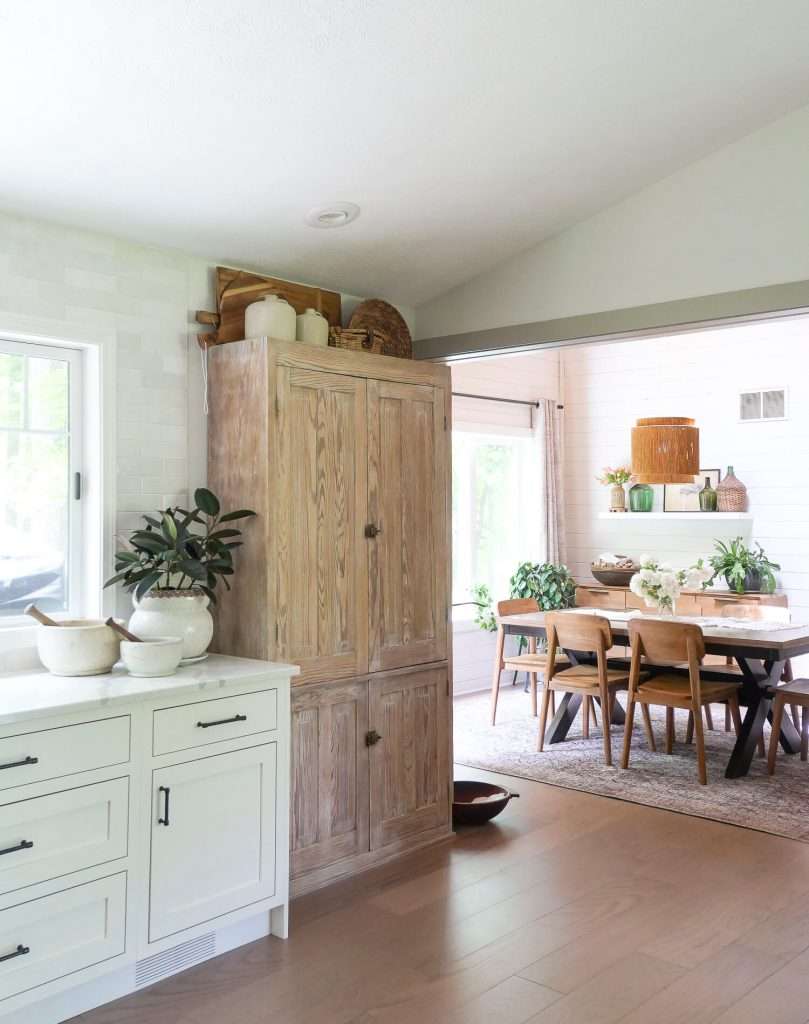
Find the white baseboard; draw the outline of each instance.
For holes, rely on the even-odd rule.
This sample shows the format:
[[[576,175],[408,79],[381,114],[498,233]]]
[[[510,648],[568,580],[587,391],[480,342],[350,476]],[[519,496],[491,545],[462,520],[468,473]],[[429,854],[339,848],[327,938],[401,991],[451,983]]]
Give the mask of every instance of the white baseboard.
[[[0,1024],[59,1024],[71,1018],[145,988],[136,984],[137,963],[130,963],[124,967],[5,1015],[0,1010]],[[286,907],[267,911],[215,931],[207,953],[194,958],[193,965],[223,954],[233,949],[271,934],[271,914],[280,931],[286,926]],[[155,976],[155,983],[181,971],[192,965],[178,956],[176,969],[172,969],[171,962],[167,958],[165,971]]]

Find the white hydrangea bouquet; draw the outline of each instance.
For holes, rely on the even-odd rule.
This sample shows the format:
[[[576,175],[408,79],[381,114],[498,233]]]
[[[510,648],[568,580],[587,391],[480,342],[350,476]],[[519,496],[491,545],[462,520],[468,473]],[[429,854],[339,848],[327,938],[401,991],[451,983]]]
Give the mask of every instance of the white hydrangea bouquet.
[[[640,555],[640,570],[631,578],[629,586],[632,593],[642,598],[647,606],[663,614],[673,614],[675,603],[684,587],[691,589],[704,589],[713,575],[702,558],[686,569],[675,570],[665,562],[660,562],[648,555]]]

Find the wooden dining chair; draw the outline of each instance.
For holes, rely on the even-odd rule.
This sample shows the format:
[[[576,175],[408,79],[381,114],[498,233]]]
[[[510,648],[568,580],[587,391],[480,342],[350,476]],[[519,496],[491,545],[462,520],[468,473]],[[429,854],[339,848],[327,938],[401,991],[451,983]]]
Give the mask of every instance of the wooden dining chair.
[[[550,698],[555,691],[578,694],[582,697],[582,733],[585,739],[589,737],[590,710],[596,699],[600,701],[605,764],[612,765],[610,726],[615,692],[628,687],[629,675],[627,669],[607,668],[607,653],[613,645],[612,633],[608,619],[597,614],[567,612],[545,614],[545,622],[547,631],[549,656],[543,694],[537,747],[543,752]],[[561,659],[557,652],[561,648],[571,651],[586,652],[596,655],[596,665],[584,664],[571,666],[568,659]]]
[[[774,774],[776,758],[785,706],[790,703],[794,718],[797,707],[801,708],[800,725],[799,729],[801,737],[800,755],[803,762],[809,757],[809,679],[796,679],[779,686],[774,695],[772,707],[773,716],[768,755],[768,774]]]
[[[528,637],[528,653],[509,656],[504,654],[505,638],[504,628],[498,622],[491,702],[491,724],[495,725],[501,675],[504,670],[528,673],[531,697],[531,709],[533,717],[537,716],[537,698],[538,678],[539,674],[545,675],[548,657],[546,652],[537,652],[536,637]],[[534,598],[520,598],[497,602],[497,617],[536,612],[540,611],[538,603]]]
[[[666,707],[666,753],[672,753],[674,726],[674,710],[678,708],[688,710],[692,717],[696,740],[699,782],[707,784],[703,720],[703,709],[706,704],[728,702],[737,734],[741,726],[738,699],[738,680],[708,681],[701,678],[700,667],[706,652],[702,630],[695,624],[649,619],[633,619],[628,623],[632,655],[623,752],[621,765],[625,770],[629,765],[635,706],[639,702],[642,708],[649,705]],[[663,667],[654,672],[645,681],[642,677],[642,667],[652,670],[656,663]],[[673,668],[678,662],[687,664],[689,676],[685,677]]]
[[[758,602],[740,602],[724,605],[719,612],[720,617],[729,618],[737,618],[752,621],[769,621],[787,623],[791,621],[791,614],[788,608],[781,606],[769,605]],[[728,658],[726,666],[720,666],[718,670],[741,679],[741,671],[732,658]],[[793,675],[791,660],[786,660],[781,678],[784,683],[792,681]],[[800,731],[801,725],[799,710],[797,704],[790,705],[791,716],[796,729]],[[731,726],[730,709],[726,704],[725,715],[725,731],[729,733]],[[758,752],[764,756],[763,739]],[[712,666],[712,671],[717,671],[717,667]]]

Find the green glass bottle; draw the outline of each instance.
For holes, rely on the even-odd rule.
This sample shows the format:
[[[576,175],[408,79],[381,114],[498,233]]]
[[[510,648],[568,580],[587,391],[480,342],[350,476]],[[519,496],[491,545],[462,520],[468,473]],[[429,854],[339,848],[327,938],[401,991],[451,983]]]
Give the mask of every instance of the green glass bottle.
[[[706,476],[704,488],[699,493],[699,500],[700,510],[704,512],[717,512],[717,491],[711,485],[710,478]]]
[[[653,488],[647,484],[636,484],[629,490],[630,508],[631,512],[651,512],[653,504],[654,494]]]

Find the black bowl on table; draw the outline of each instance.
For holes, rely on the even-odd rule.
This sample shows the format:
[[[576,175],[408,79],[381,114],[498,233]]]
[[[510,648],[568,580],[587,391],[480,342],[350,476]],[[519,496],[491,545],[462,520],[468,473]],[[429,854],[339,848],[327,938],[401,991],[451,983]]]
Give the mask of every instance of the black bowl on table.
[[[474,781],[454,781],[452,821],[457,825],[479,825],[484,824],[496,816],[504,809],[511,799],[520,795],[490,783]]]
[[[600,583],[605,586],[622,587],[628,587],[630,580],[639,570],[637,567],[631,569],[611,568],[596,568],[591,566],[591,572],[594,578]]]

